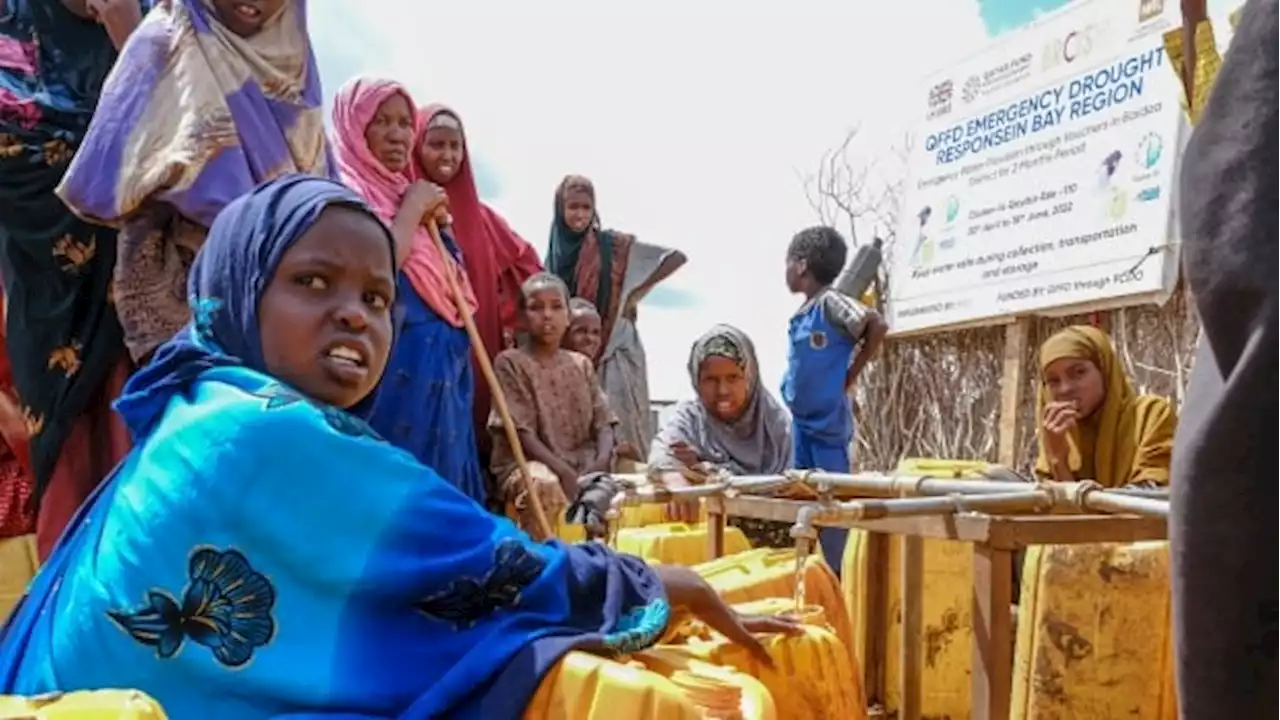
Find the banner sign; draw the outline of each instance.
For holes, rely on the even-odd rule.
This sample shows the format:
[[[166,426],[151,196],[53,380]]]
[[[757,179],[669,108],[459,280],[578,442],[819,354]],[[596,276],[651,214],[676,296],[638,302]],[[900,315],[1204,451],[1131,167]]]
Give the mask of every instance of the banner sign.
[[[1179,140],[1183,125],[1180,87],[1163,49],[1162,33],[1178,24],[1178,5],[1170,0],[1088,0],[1048,16],[928,80],[918,94],[922,114],[909,157],[901,225],[889,263],[888,317],[893,332],[907,332],[1090,303],[1170,291],[1176,279],[1177,246],[1171,213]]]

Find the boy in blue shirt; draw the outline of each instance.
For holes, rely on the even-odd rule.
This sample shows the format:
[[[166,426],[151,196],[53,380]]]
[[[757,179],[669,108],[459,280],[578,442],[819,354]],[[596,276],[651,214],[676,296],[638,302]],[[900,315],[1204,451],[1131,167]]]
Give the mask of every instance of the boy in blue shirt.
[[[877,351],[887,331],[887,324],[878,313],[830,287],[846,262],[847,244],[838,232],[831,227],[819,226],[802,230],[792,240],[787,251],[786,280],[790,291],[803,294],[807,300],[789,321],[788,367],[782,384],[782,397],[791,411],[793,426],[793,465],[797,468],[847,473],[852,469],[850,453],[854,432],[852,398],[859,375]],[[818,532],[824,556],[832,569],[839,573],[848,531],[824,527]]]

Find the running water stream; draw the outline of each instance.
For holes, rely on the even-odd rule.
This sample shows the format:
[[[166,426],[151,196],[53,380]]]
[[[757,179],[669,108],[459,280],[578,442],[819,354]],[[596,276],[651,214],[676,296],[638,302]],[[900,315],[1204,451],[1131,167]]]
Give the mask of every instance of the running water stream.
[[[798,616],[805,612],[807,605],[805,587],[805,568],[807,559],[813,551],[814,539],[799,536],[796,540],[796,546],[794,576],[794,612]]]

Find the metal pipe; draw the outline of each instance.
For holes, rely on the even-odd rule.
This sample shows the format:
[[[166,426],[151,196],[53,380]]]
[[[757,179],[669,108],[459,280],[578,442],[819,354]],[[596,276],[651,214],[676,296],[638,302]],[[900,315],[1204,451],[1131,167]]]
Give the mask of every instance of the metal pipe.
[[[671,501],[743,494],[754,495],[799,482],[817,491],[820,497],[812,506],[818,509],[816,519],[837,511],[841,520],[855,520],[911,515],[948,513],[959,507],[975,512],[1017,512],[1049,509],[1033,503],[1031,507],[1018,498],[1051,496],[1053,507],[1073,508],[1080,512],[1125,513],[1161,517],[1168,517],[1168,504],[1164,491],[1138,488],[1104,489],[1091,481],[1071,483],[1049,482],[1034,483],[976,478],[961,480],[911,475],[888,475],[877,473],[842,474],[817,471],[789,471],[783,475],[766,475],[723,477],[721,481],[675,488],[649,482],[635,483],[646,476],[635,474],[614,476],[624,482],[626,489],[611,501],[614,508],[646,504],[665,504]],[[838,503],[829,501],[826,495],[833,487],[863,493],[868,498]],[[977,498],[1003,496],[991,503],[975,503]],[[966,498],[959,506],[953,498]]]
[[[860,521],[899,517],[942,515],[960,512],[1013,512],[1046,511],[1054,506],[1054,493],[1043,489],[1029,489],[1021,492],[968,496],[955,494],[943,497],[924,497],[857,500],[839,503],[812,503],[801,506],[796,515],[796,522],[791,531],[791,536],[797,539],[817,536],[816,526],[826,524],[822,521]]]
[[[1118,488],[1107,488],[1106,492],[1115,494],[1159,500],[1168,500],[1170,496],[1168,488],[1149,488],[1127,487],[1120,487]]]
[[[1154,517],[1169,518],[1169,501],[1101,490],[1088,490],[1083,493],[1081,500],[1082,509],[1087,512],[1097,512],[1109,514],[1129,514]]]
[[[905,495],[923,495],[930,496],[956,494],[970,495],[1013,492],[1034,485],[1028,482],[979,478],[961,480],[946,478],[935,478],[924,475],[888,475],[877,473],[842,474],[817,471],[792,471],[791,475],[794,480],[814,487],[824,485],[852,490],[873,497],[899,497]]]

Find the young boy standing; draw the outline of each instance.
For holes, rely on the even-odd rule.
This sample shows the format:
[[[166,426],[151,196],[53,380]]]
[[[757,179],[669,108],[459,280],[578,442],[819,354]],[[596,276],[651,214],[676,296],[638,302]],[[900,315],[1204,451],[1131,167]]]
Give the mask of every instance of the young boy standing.
[[[844,473],[851,472],[851,448],[854,432],[852,398],[859,375],[877,351],[888,329],[881,315],[830,287],[846,262],[847,244],[838,232],[831,227],[819,226],[802,230],[792,240],[787,250],[786,279],[789,291],[805,295],[805,302],[790,320],[787,371],[782,384],[782,396],[790,410],[793,423],[794,467]],[[819,533],[824,555],[831,568],[839,573],[847,532],[841,529],[821,528]]]

